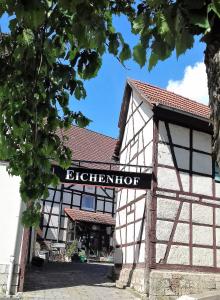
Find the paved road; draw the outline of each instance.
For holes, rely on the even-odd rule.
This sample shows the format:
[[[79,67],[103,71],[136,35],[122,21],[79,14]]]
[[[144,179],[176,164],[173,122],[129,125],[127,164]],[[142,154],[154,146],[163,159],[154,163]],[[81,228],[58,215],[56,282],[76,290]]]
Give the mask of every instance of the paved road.
[[[32,299],[37,300],[50,299],[59,300],[63,299],[68,300],[134,300],[140,299],[134,294],[127,290],[117,289],[114,284],[107,278],[107,274],[110,272],[111,266],[103,264],[99,264],[91,263],[87,264],[73,263],[47,263],[44,267],[40,268],[35,267],[29,270],[26,275],[25,282],[24,292],[21,299],[29,300]]]

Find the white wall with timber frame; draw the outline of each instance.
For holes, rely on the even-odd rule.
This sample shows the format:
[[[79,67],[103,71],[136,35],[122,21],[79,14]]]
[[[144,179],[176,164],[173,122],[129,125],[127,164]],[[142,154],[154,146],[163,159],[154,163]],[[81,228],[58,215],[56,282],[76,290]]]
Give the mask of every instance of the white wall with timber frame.
[[[152,106],[134,89],[130,87],[130,97],[126,86],[125,96],[122,108],[122,113],[127,114],[126,121],[121,117],[120,122],[120,129],[122,133],[119,157],[120,163],[152,166],[152,183],[149,200],[146,200],[146,191],[121,189],[117,191],[116,230],[116,254],[121,252],[121,260],[116,256],[115,265],[122,263],[119,281],[125,285],[137,286],[138,278],[147,278],[148,284],[141,283],[142,287],[138,286],[137,290],[147,292],[161,280],[156,274],[157,270],[167,270],[175,272],[184,271],[211,273],[215,274],[220,271],[220,182],[215,181],[215,164],[212,154],[212,129],[208,119],[198,117],[179,111],[175,111],[161,105]],[[143,267],[145,272],[140,273],[133,279],[135,271]]]
[[[41,199],[42,211],[42,222],[43,238],[44,240],[66,242],[67,225],[67,221],[68,217],[65,214],[63,209],[68,208],[80,209],[95,212],[101,212],[110,214],[114,216],[116,207],[115,202],[115,194],[114,189],[110,188],[105,188],[92,186],[76,185],[63,185],[58,186],[57,188],[49,188],[49,197],[46,199]],[[89,208],[86,209],[83,205],[83,197],[86,195],[91,196],[94,200],[94,208],[89,209]],[[59,237],[57,236],[59,231]]]
[[[153,229],[155,230],[154,241],[152,239],[152,266],[159,268],[174,268],[207,271],[214,271],[220,268],[220,183],[214,181],[214,162],[212,158],[212,137],[210,133],[200,131],[189,126],[185,127],[166,121],[158,120],[155,125],[155,167],[154,171],[157,175],[157,185],[154,186],[154,200],[153,208],[156,212],[156,219],[152,224]]]
[[[120,262],[117,256],[117,252],[121,251],[122,263],[124,267],[134,265],[145,266],[145,212],[146,190],[136,190],[121,188],[116,191],[117,206],[116,215],[116,229],[115,233],[116,247],[116,257],[115,263],[119,264]],[[130,97],[129,106],[125,128],[120,153],[120,163],[124,164],[133,165],[152,166],[153,134],[153,113],[147,103],[142,101],[134,91]],[[128,166],[123,169],[127,171],[140,172],[140,168]]]

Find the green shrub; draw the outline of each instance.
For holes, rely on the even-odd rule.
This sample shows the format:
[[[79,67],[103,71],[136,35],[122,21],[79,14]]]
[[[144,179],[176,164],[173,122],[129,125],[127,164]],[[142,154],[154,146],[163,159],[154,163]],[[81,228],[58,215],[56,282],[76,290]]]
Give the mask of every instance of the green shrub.
[[[72,257],[73,254],[78,253],[78,241],[76,240],[74,240],[71,245],[67,248],[66,254],[68,257]]]

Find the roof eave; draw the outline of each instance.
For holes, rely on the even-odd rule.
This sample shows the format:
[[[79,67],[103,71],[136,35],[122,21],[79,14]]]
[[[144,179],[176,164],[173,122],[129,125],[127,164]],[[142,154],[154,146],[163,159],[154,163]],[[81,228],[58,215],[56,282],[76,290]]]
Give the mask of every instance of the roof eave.
[[[203,117],[198,115],[196,115],[192,113],[181,110],[180,109],[168,106],[165,105],[160,103],[156,103],[156,106],[159,107],[163,108],[167,110],[173,111],[181,114],[195,118],[201,120],[210,124],[211,124],[210,119],[208,118]]]

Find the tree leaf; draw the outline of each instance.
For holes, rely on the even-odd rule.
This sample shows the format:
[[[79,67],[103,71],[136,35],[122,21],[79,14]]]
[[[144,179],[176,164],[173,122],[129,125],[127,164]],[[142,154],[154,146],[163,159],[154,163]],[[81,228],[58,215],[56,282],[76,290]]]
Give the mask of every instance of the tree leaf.
[[[200,27],[206,29],[210,28],[210,26],[207,13],[202,13],[204,12],[198,13],[193,13],[195,12],[191,13],[191,12],[189,13],[190,21],[191,23]]]
[[[133,57],[136,62],[142,67],[145,65],[146,61],[146,48],[141,44],[136,45],[133,49]]]
[[[176,53],[178,58],[181,54],[185,53],[186,50],[192,48],[193,46],[194,40],[193,35],[187,32],[188,31],[183,31],[183,32],[178,34],[176,38]]]
[[[190,0],[184,0],[184,4],[186,5],[188,9],[193,10],[199,10],[203,8],[206,4],[206,1],[204,0],[198,0],[194,1]]]
[[[128,44],[124,43],[122,50],[119,56],[120,59],[123,63],[126,59],[127,60],[131,58],[131,52],[130,48]]]
[[[79,127],[83,128],[89,125],[91,121],[91,120],[87,118],[80,112],[79,112],[76,119],[76,123]]]
[[[86,92],[81,81],[77,81],[77,85],[74,91],[74,93],[75,97],[79,100],[83,98],[83,100],[86,96]]]
[[[118,38],[118,36],[115,32],[114,34],[110,34],[109,37],[109,42],[108,51],[114,55],[117,55],[118,53],[118,49],[120,44]]]
[[[148,70],[151,71],[153,67],[157,64],[158,60],[159,60],[158,55],[153,52],[151,52],[151,53],[148,66]]]
[[[220,0],[212,0],[213,8],[213,10],[220,19]]]
[[[29,46],[33,43],[34,39],[34,34],[31,29],[24,29],[22,35],[23,37],[22,41],[23,41],[25,45]]]

